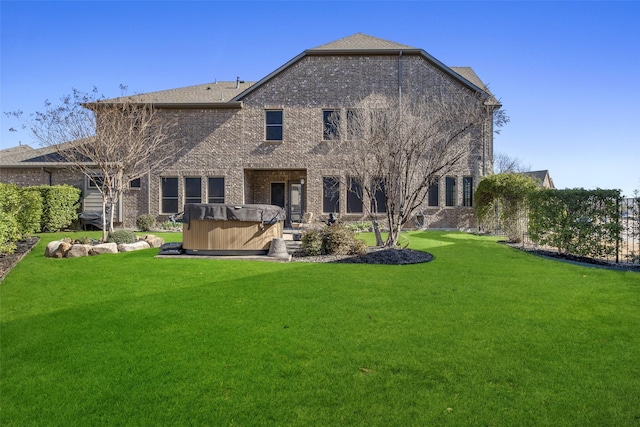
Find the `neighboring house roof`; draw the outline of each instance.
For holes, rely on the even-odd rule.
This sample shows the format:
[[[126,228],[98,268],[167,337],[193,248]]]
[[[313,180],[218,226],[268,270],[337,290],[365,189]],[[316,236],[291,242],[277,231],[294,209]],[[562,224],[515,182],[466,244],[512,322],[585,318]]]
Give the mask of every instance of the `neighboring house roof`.
[[[554,189],[555,187],[552,179],[551,178],[548,170],[542,170],[538,171],[533,171],[521,172],[522,175],[527,176],[532,178],[538,182],[541,187],[547,188]]]
[[[60,147],[59,148],[49,146],[35,149],[29,146],[14,147],[0,151],[0,167],[24,168],[45,167],[69,167],[68,161],[59,153]],[[64,148],[68,146],[72,146],[73,142],[61,144],[61,147]]]
[[[0,166],[10,164],[21,160],[27,157],[33,153],[34,149],[27,145],[21,145],[1,150],[0,151]]]

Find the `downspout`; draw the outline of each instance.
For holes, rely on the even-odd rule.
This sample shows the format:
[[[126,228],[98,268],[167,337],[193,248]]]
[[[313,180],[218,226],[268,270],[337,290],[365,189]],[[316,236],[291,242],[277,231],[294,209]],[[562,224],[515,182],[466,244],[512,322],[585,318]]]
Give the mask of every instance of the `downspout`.
[[[398,90],[399,100],[401,103],[402,95],[402,59],[403,51],[401,50],[399,51],[398,64]]]
[[[151,176],[150,171],[149,169],[147,176],[148,174],[147,183],[147,214],[151,214],[151,193],[150,195],[151,189]]]
[[[43,167],[42,166],[42,171],[48,174],[48,185],[51,186],[52,186],[52,171],[48,170]]]

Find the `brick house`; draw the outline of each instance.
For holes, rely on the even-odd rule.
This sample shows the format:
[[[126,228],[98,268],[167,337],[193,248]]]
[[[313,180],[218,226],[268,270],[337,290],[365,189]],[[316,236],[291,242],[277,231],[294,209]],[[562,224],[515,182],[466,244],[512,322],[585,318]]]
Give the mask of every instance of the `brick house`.
[[[473,191],[482,176],[492,173],[493,143],[492,110],[500,106],[471,68],[446,66],[423,50],[361,34],[355,35],[305,51],[257,82],[217,82],[132,96],[138,102],[153,103],[160,113],[169,115],[178,122],[178,143],[183,148],[172,164],[165,169],[132,182],[117,211],[118,220],[133,228],[137,216],[148,213],[161,217],[181,211],[185,203],[275,204],[286,208],[289,218],[297,222],[305,212],[312,212],[315,218],[326,218],[331,211],[344,220],[361,220],[364,214],[349,206],[353,198],[344,185],[349,175],[341,158],[331,152],[326,136],[327,116],[334,112],[344,112],[354,101],[372,93],[403,90],[422,91],[433,85],[458,85],[483,95],[492,102],[492,108],[487,108],[487,123],[470,144],[468,157],[453,174],[440,178],[437,186],[432,187],[423,211],[430,228],[474,228]],[[82,188],[84,197],[83,210],[95,210],[96,199],[86,179],[64,169],[64,164],[49,155],[53,150],[17,147],[0,152],[0,181],[23,185],[68,183]],[[327,192],[327,185],[332,184],[335,191]]]

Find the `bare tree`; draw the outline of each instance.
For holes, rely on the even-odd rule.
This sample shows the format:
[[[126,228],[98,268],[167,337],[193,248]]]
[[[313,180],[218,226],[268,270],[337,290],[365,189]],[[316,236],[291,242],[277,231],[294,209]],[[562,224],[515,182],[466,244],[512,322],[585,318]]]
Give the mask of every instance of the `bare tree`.
[[[363,199],[363,207],[373,219],[378,244],[383,243],[375,219],[378,213],[386,215],[390,233],[384,245],[390,247],[397,245],[402,226],[423,206],[431,186],[438,178],[454,171],[471,154],[474,141],[480,141],[487,126],[491,127],[493,112],[500,106],[497,102],[465,89],[454,90],[442,87],[433,89],[432,93],[420,96],[391,96],[376,94],[370,95],[347,111],[347,119],[333,125],[350,170],[353,174],[350,178],[358,181]]]
[[[159,168],[175,155],[177,150],[172,140],[174,123],[166,117],[160,118],[156,109],[150,104],[133,102],[132,98],[124,97],[108,100],[98,98],[96,88],[90,94],[73,89],[72,93],[62,98],[60,105],[55,106],[49,102],[45,102],[45,110],[34,114],[29,122],[30,127],[37,140],[43,145],[54,149],[59,161],[67,163],[71,169],[80,170],[95,186],[102,196],[103,240],[107,238],[108,232],[113,231],[114,208],[120,200],[130,181]]]
[[[494,153],[494,173],[498,174],[503,173],[516,173],[527,172],[531,170],[531,165],[524,165],[520,159],[512,157],[504,153]]]

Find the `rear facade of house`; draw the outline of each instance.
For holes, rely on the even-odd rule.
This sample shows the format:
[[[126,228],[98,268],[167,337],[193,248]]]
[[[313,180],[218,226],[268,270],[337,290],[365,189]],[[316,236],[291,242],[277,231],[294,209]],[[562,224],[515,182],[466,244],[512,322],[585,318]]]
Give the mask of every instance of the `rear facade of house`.
[[[177,123],[175,142],[180,152],[169,166],[132,182],[117,210],[117,220],[128,227],[134,227],[137,216],[149,213],[160,218],[180,212],[186,203],[270,204],[284,206],[291,221],[299,221],[305,212],[313,213],[315,219],[327,218],[330,213],[345,221],[365,219],[363,205],[347,187],[350,175],[347,158],[332,148],[332,136],[326,131],[331,125],[330,117],[347,117],[349,108],[368,95],[379,93],[427,94],[430,88],[465,88],[490,95],[485,86],[470,68],[449,68],[422,50],[361,34],[357,34],[302,53],[258,82],[218,82],[133,96],[132,101],[154,104],[158,112]],[[469,142],[468,155],[455,171],[439,178],[438,183],[431,188],[422,210],[428,228],[474,228],[473,191],[482,177],[492,171],[493,142],[492,111],[489,107],[486,122]],[[96,195],[84,178],[64,169],[62,163],[48,161],[43,150],[18,150],[0,158],[0,181],[27,185],[68,183],[83,189],[83,210],[95,210]]]

